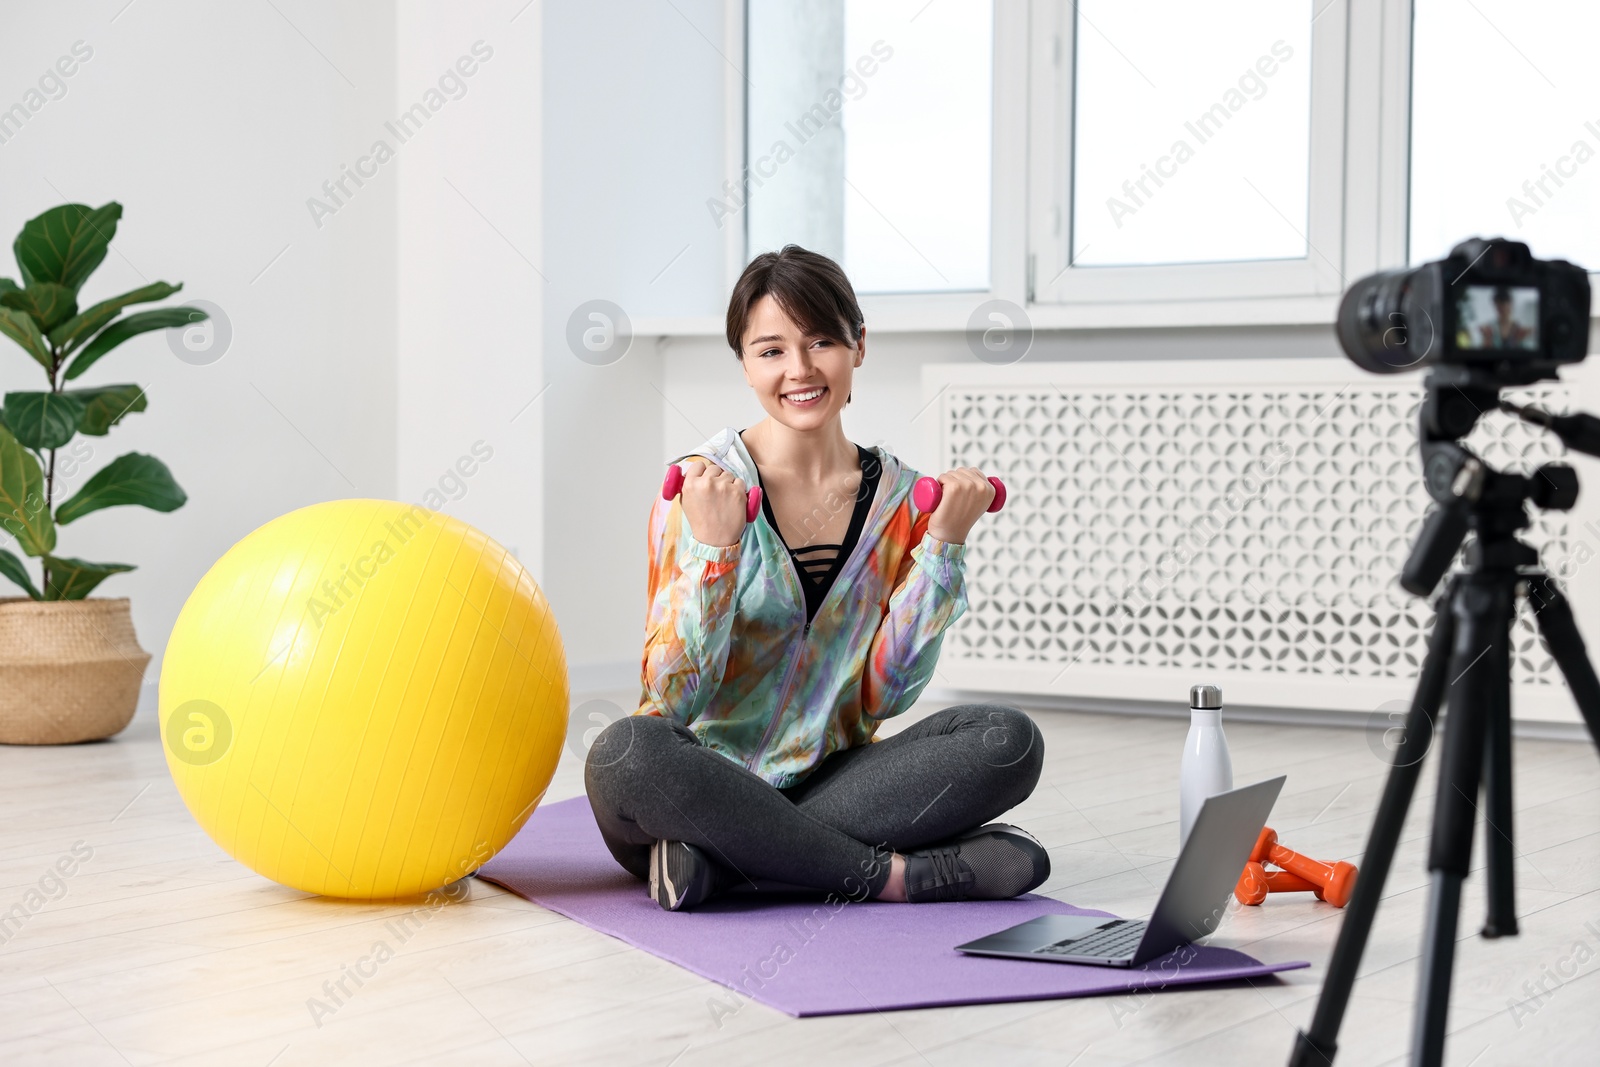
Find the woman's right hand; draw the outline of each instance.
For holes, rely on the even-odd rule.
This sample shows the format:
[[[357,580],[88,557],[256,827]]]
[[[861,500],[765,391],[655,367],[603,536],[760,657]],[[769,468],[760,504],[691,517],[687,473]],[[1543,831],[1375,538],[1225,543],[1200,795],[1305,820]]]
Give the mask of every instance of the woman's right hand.
[[[747,521],[747,485],[717,464],[690,460],[682,463],[685,475],[681,491],[682,505],[695,539],[705,544],[718,547],[727,547],[740,543]]]
[[[950,544],[963,544],[971,530],[995,498],[997,491],[977,467],[954,468],[937,478],[942,490],[938,506],[931,512],[927,532],[937,539]]]

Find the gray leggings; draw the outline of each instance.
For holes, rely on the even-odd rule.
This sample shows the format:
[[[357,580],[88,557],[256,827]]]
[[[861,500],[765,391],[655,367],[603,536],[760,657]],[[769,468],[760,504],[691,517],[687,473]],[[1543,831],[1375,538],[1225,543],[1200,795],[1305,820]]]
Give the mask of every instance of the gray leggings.
[[[780,791],[737,762],[704,746],[689,728],[659,716],[633,715],[612,723],[595,740],[586,763],[584,784],[603,838],[619,864],[640,879],[647,879],[649,847],[655,839],[694,843],[755,888],[803,887],[843,893],[855,899],[878,894],[889,877],[889,854],[924,847],[993,820],[1029,796],[1041,775],[1044,742],[1034,722],[1023,711],[1002,705],[968,704],[946,708],[891,737],[829,755],[806,779]]]

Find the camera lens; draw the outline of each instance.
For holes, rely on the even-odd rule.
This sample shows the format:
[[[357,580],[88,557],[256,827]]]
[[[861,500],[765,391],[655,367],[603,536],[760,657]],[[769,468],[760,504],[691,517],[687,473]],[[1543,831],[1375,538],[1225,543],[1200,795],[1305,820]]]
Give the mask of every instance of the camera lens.
[[[1382,374],[1398,373],[1424,365],[1434,354],[1434,325],[1425,311],[1414,315],[1407,306],[1414,270],[1394,270],[1371,275],[1354,283],[1346,293],[1339,308],[1336,330],[1341,345],[1348,357],[1365,371]]]

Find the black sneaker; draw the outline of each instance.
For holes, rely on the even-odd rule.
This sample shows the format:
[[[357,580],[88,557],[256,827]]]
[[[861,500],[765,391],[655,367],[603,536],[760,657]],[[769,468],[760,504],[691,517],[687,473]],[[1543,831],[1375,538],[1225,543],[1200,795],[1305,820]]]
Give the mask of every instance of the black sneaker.
[[[1009,899],[1030,891],[1044,882],[1050,874],[1049,854],[1032,835],[1008,824],[992,823],[960,835],[944,845],[933,846],[906,854],[905,883],[907,901],[914,903],[965,900]]]
[[[651,895],[664,910],[674,911],[695,907],[724,888],[717,865],[698,847],[686,842],[657,840],[651,845],[649,863],[649,887]]]

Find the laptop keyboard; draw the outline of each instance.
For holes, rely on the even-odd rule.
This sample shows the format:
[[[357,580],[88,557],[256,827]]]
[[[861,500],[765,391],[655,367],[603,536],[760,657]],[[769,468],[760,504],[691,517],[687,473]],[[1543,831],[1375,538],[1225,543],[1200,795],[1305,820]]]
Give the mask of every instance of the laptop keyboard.
[[[1143,936],[1147,923],[1142,920],[1118,920],[1086,936],[1056,942],[1034,950],[1034,954],[1046,954],[1116,958],[1132,955]]]

